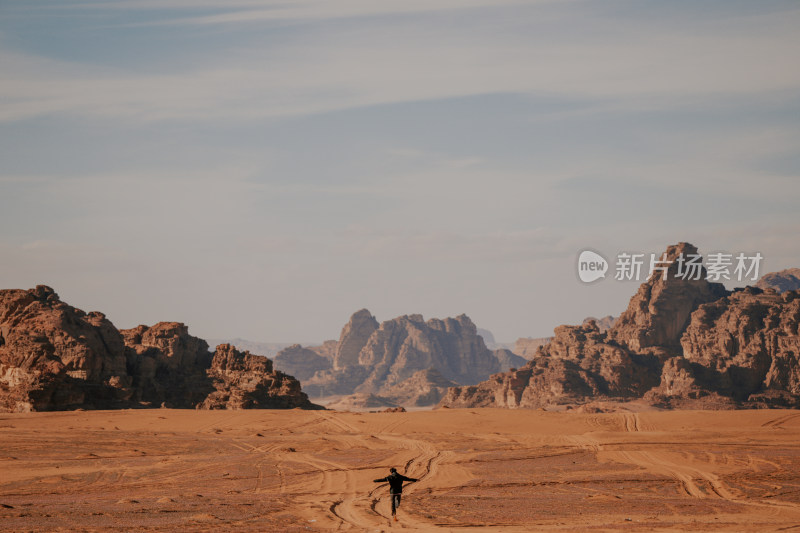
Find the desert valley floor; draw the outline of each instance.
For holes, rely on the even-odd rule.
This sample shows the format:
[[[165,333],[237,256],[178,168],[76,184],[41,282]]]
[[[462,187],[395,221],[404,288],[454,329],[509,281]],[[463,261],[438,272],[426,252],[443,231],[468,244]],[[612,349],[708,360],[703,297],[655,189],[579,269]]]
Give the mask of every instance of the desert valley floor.
[[[800,411],[683,411],[597,414],[519,410],[459,409],[400,413],[344,413],[328,411],[190,411],[154,410],[0,414],[0,531],[274,531],[343,530],[500,531],[800,531]],[[388,487],[372,480],[386,475],[390,466],[421,480],[405,489],[398,522],[389,521]]]

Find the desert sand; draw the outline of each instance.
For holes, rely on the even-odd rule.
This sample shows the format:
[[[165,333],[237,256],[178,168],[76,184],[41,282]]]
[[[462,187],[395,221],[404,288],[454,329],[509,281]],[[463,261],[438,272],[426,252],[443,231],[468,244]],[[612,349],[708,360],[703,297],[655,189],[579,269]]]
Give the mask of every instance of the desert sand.
[[[348,413],[325,411],[196,411],[163,409],[0,414],[0,531],[299,531],[318,530],[523,531],[800,531],[800,411],[679,411],[599,414],[488,409],[441,410],[403,413]],[[407,487],[397,523],[390,521],[388,487],[372,480],[387,475],[390,465],[421,481]]]

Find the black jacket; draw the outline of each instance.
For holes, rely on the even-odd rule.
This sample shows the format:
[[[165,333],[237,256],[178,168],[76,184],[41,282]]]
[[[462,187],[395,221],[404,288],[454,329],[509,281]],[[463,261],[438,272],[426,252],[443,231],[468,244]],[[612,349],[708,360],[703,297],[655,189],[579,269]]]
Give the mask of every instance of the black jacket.
[[[403,483],[404,481],[415,482],[419,479],[411,478],[407,477],[395,472],[384,478],[373,480],[377,483],[384,482],[388,482],[390,486],[390,494],[402,494]]]

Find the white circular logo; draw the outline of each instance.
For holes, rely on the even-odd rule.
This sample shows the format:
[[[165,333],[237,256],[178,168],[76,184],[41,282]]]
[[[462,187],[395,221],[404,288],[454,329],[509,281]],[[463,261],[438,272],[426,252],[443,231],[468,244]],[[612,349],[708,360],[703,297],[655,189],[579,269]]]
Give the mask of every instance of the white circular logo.
[[[587,283],[593,282],[601,278],[605,278],[605,274],[609,268],[608,261],[603,257],[597,253],[591,250],[585,250],[580,253],[578,260],[578,276],[582,282]]]

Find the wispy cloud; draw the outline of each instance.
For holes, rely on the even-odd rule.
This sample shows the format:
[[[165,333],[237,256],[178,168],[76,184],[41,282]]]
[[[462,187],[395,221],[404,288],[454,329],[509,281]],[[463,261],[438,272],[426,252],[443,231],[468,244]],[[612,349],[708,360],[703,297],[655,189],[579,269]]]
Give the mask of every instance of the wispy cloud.
[[[535,14],[529,14],[533,31],[527,34],[477,31],[428,23],[408,24],[380,21],[344,32],[309,33],[301,40],[260,50],[239,42],[229,58],[222,54],[201,68],[176,65],[174,74],[139,72],[48,59],[23,52],[3,51],[0,60],[5,79],[0,88],[0,120],[8,121],[53,114],[65,114],[142,121],[165,120],[249,120],[329,112],[358,107],[498,93],[563,96],[633,107],[658,101],[661,106],[680,106],[698,97],[706,100],[753,95],[789,98],[800,89],[800,70],[795,68],[800,10],[757,17],[757,27],[748,19],[732,19],[685,31],[650,26],[646,20],[620,21],[602,17],[592,22],[604,31],[554,43],[548,34],[537,35]],[[342,7],[325,2],[277,7],[264,13],[313,11],[324,17],[334,13],[381,11],[382,3],[354,1]],[[581,28],[588,23],[577,8],[561,14],[560,25]],[[415,2],[403,9],[424,10],[425,3]],[[437,8],[453,8],[461,3],[446,2]],[[470,19],[477,29],[482,26],[479,18]],[[395,10],[406,3],[392,3]]]
[[[348,18],[385,15],[416,14],[447,11],[455,11],[489,7],[494,8],[513,5],[565,3],[572,0],[489,0],[439,0],[435,2],[428,0],[383,0],[379,2],[371,0],[338,0],[334,2],[323,0],[294,0],[290,2],[283,0],[235,0],[223,3],[212,0],[187,1],[183,0],[123,0],[111,2],[81,2],[70,7],[97,10],[169,10],[180,14],[175,18],[151,22],[157,25],[203,25],[241,23],[255,23],[267,21],[287,21]],[[181,17],[180,11],[195,11],[205,9],[219,12],[213,15]]]

